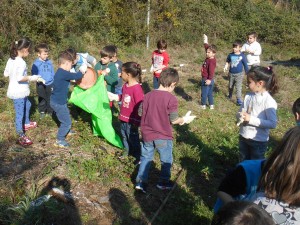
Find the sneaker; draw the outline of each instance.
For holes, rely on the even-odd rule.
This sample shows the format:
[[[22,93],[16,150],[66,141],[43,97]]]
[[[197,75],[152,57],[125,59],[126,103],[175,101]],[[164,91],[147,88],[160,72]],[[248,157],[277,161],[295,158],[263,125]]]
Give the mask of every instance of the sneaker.
[[[28,146],[33,144],[33,143],[27,136],[23,135],[21,136],[20,136],[18,141],[20,145],[24,146]]]
[[[135,188],[135,189],[144,193],[146,193],[146,187],[147,185],[145,183],[140,182],[136,183]]]
[[[202,109],[206,109],[206,105],[201,105],[200,108]]]
[[[214,109],[214,105],[210,105],[210,109],[213,110]]]
[[[237,102],[236,102],[238,106],[240,106],[244,103],[240,100],[242,99],[237,99]]]
[[[37,123],[35,122],[30,122],[29,124],[25,124],[24,126],[24,130],[26,131],[30,129],[36,128],[37,127]]]
[[[227,97],[230,101],[232,99],[232,95],[228,95]]]
[[[168,182],[159,182],[156,186],[158,189],[163,190],[171,190],[173,188],[174,184],[170,181]]]
[[[63,148],[67,148],[70,147],[70,144],[64,140],[57,140],[54,144],[55,147]]]

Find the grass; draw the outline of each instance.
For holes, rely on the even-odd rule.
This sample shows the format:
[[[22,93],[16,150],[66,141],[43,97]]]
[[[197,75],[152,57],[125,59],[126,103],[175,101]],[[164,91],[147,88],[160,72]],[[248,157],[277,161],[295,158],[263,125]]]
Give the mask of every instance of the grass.
[[[160,171],[159,157],[156,155],[150,174],[149,185],[149,192],[145,195],[134,192],[134,180],[138,169],[133,164],[133,159],[119,161],[120,150],[115,148],[102,139],[93,136],[90,126],[91,119],[89,114],[70,105],[73,119],[73,126],[78,135],[69,139],[72,147],[69,151],[53,148],[57,126],[50,116],[40,121],[37,109],[37,97],[34,84],[31,88],[31,99],[33,103],[31,118],[38,121],[39,125],[37,129],[29,131],[28,135],[34,139],[34,146],[23,148],[15,144],[16,138],[14,134],[14,113],[12,101],[6,98],[7,79],[0,78],[0,120],[2,125],[0,129],[0,224],[23,224],[27,223],[38,224],[147,224],[152,218],[168,194],[155,189],[155,185]],[[180,82],[175,92],[179,102],[179,114],[183,115],[189,110],[198,117],[191,124],[182,126],[174,126],[174,164],[172,170],[172,178],[177,184],[176,188],[163,209],[154,220],[153,224],[195,224],[209,224],[213,215],[212,210],[218,185],[228,168],[233,167],[238,161],[238,129],[235,124],[235,113],[239,110],[235,103],[226,99],[228,80],[221,71],[226,57],[226,52],[219,52],[216,80],[215,96],[216,106],[215,110],[200,110],[199,104],[200,94],[200,64],[204,58],[203,50],[199,48],[171,46],[169,50],[171,57],[170,65],[175,66],[180,71]],[[278,104],[278,116],[279,120],[277,128],[271,131],[269,152],[271,151],[286,130],[295,124],[291,109],[292,104],[299,94],[299,68],[278,65],[274,67],[279,77],[281,90],[275,97]],[[30,202],[48,193],[50,185],[72,193],[74,199],[74,203],[65,203],[53,197],[33,211],[28,206]],[[136,61],[142,64],[142,68],[149,68],[151,51],[142,50],[141,46],[134,46],[119,50],[123,61]],[[146,72],[143,76],[144,83],[143,87],[147,90],[152,87],[152,75]],[[114,117],[113,123],[118,133],[119,127],[119,121]],[[186,64],[181,69],[178,64]],[[284,58],[279,58],[275,60],[289,60]],[[30,65],[33,57],[28,60]],[[101,198],[109,200],[103,202]],[[273,47],[270,52],[274,53]]]

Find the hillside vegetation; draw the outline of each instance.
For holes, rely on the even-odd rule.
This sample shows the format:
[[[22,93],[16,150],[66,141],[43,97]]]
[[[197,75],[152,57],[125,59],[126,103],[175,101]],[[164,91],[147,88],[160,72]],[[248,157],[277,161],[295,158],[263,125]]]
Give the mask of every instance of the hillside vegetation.
[[[263,51],[263,65],[273,65],[280,82],[280,92],[274,96],[278,104],[278,116],[279,120],[277,128],[271,131],[269,151],[271,151],[287,129],[295,125],[291,109],[293,101],[299,97],[300,71],[294,64],[299,64],[299,22],[298,1],[269,1],[241,0],[207,1],[187,0],[183,2],[174,0],[151,0],[150,49],[145,48],[147,30],[146,21],[147,1],[111,0],[67,0],[63,1],[52,0],[44,1],[17,0],[1,2],[3,11],[0,17],[0,44],[1,50],[0,71],[4,70],[10,43],[21,36],[28,36],[36,43],[47,41],[51,46],[51,57],[57,69],[57,53],[67,47],[73,47],[80,51],[87,51],[99,59],[99,51],[105,44],[114,43],[119,47],[119,58],[123,61],[137,61],[149,72],[151,51],[155,48],[156,39],[162,37],[168,40],[168,51],[171,57],[170,66],[179,69],[180,81],[174,92],[179,101],[179,114],[184,115],[189,109],[198,117],[190,125],[174,126],[174,164],[172,170],[172,179],[177,185],[173,192],[161,192],[155,188],[160,168],[159,156],[156,155],[150,175],[149,188],[147,195],[134,192],[134,181],[137,169],[133,164],[133,159],[119,160],[121,150],[109,145],[104,139],[91,135],[91,115],[70,104],[73,126],[77,134],[68,138],[73,147],[68,150],[61,150],[53,146],[57,129],[55,121],[50,116],[40,121],[37,109],[37,95],[35,85],[31,85],[32,119],[38,122],[38,127],[28,133],[35,143],[26,149],[16,144],[17,138],[14,131],[14,111],[12,101],[6,97],[8,80],[2,76],[0,82],[0,224],[49,224],[66,225],[83,224],[118,225],[151,224],[155,225],[194,224],[209,224],[213,215],[212,210],[218,185],[228,169],[233,167],[238,161],[238,128],[234,117],[239,107],[226,98],[228,80],[223,71],[226,56],[231,50],[231,43],[235,38],[245,39],[245,35],[250,29],[258,32]],[[207,33],[210,42],[216,43],[218,47],[215,96],[216,106],[215,110],[200,110],[200,66],[204,59],[204,51],[202,47],[202,33]],[[145,93],[152,89],[152,75],[147,71],[143,76],[143,88]],[[116,111],[113,115],[113,125],[119,133],[119,122]],[[53,186],[68,193],[63,196],[50,192]],[[26,59],[29,69],[36,56],[32,54]],[[35,201],[44,196],[44,200],[40,205]],[[48,193],[55,196],[46,199]]]

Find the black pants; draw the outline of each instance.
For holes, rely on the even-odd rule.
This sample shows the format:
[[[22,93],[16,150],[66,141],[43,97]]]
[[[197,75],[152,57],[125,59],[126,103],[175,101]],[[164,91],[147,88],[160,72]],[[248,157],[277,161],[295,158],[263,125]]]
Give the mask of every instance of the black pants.
[[[50,98],[52,90],[52,85],[47,85],[47,86],[41,83],[37,83],[38,102],[38,109],[40,113],[47,113],[52,114],[53,110],[50,105]]]

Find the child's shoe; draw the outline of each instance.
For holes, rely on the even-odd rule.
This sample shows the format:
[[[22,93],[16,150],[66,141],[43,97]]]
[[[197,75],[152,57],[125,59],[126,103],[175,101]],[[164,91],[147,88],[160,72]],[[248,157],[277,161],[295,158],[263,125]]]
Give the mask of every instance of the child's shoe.
[[[171,190],[173,188],[174,184],[170,181],[166,182],[159,182],[156,186],[158,189],[163,190]]]
[[[44,119],[46,115],[45,112],[40,112],[40,119]]]
[[[204,110],[206,109],[206,105],[201,105],[200,108]]]
[[[236,103],[237,103],[238,106],[240,106],[244,103],[241,101],[242,100],[238,98]]]
[[[55,147],[64,148],[69,148],[70,146],[70,144],[64,140],[57,140],[54,144]]]
[[[210,109],[213,110],[214,109],[214,105],[210,105]]]
[[[232,95],[229,94],[227,97],[230,101],[232,99]]]
[[[18,141],[20,145],[24,146],[28,146],[33,144],[33,143],[27,136],[23,135],[21,136],[20,136]]]
[[[137,184],[136,182],[135,189],[144,193],[146,193],[146,187],[147,185],[146,184],[142,182],[138,182]]]
[[[25,124],[24,127],[25,132],[26,131],[30,129],[36,128],[37,127],[37,123],[32,121],[28,124]]]

